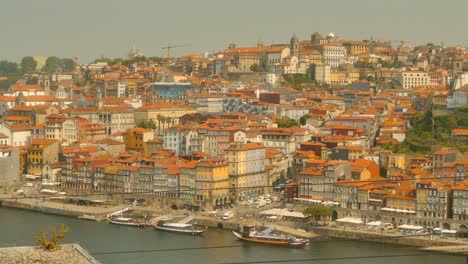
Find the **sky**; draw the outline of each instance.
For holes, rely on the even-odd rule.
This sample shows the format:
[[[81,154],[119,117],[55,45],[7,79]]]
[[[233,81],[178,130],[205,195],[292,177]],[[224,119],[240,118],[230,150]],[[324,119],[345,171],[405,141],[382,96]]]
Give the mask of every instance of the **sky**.
[[[23,56],[41,56],[77,57],[80,63],[87,63],[98,57],[125,57],[132,47],[138,48],[147,56],[165,56],[166,52],[160,48],[168,44],[185,46],[173,50],[174,56],[223,50],[232,42],[240,46],[255,46],[260,38],[267,44],[288,43],[294,32],[301,39],[310,39],[310,35],[315,31],[325,34],[332,32],[343,39],[363,39],[402,40],[409,41],[413,46],[429,42],[468,46],[468,30],[466,16],[468,9],[468,0],[329,0],[325,1],[309,0],[138,0],[16,0],[12,1],[2,0],[0,4],[0,60],[20,61]]]

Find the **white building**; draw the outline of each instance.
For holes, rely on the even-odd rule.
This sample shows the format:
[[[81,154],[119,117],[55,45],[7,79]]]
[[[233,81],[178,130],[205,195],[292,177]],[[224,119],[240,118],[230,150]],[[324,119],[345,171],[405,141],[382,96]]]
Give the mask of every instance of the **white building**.
[[[419,71],[402,71],[399,76],[399,80],[404,89],[409,89],[415,87],[420,87],[429,86],[430,82],[430,77],[429,77],[427,72]]]
[[[331,66],[326,64],[311,64],[311,78],[316,81],[321,83],[325,83],[330,84],[331,82]]]
[[[1,124],[0,125],[0,133],[4,134],[5,135],[9,138],[9,142],[13,147],[26,146],[30,144],[31,144],[31,130],[28,124],[13,124],[9,125],[4,123]]]
[[[467,84],[462,87],[458,89],[453,92],[452,96],[447,97],[447,108],[450,109],[456,108],[468,105],[468,84]]]
[[[276,74],[272,73],[268,73],[267,75],[266,73],[266,83],[274,86],[276,84],[277,78]]]
[[[464,73],[459,75],[455,78],[452,88],[452,90],[456,90],[459,89],[468,84],[468,73]]]
[[[125,82],[118,82],[117,87],[117,97],[126,97],[127,83]]]
[[[323,57],[323,61],[324,63],[329,65],[332,67],[337,67],[345,62],[346,56],[346,48],[340,44],[332,43],[328,43],[330,44],[324,44],[319,47],[319,51],[321,51]]]

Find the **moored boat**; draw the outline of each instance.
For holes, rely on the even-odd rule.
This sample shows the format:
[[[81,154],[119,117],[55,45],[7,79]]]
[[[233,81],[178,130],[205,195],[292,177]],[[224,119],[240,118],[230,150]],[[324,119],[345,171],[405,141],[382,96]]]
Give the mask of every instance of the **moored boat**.
[[[256,232],[254,225],[248,225],[244,226],[241,232],[232,231],[235,237],[242,241],[257,243],[279,246],[293,247],[302,248],[309,245],[309,239],[298,238],[290,235],[278,235],[273,233],[276,229],[273,227],[267,229],[261,232]]]
[[[116,217],[118,218],[113,218],[109,219],[109,222],[113,224],[129,226],[142,227],[146,226],[145,225],[144,223],[139,223],[134,221],[133,218],[132,218]]]
[[[191,224],[179,223],[168,223],[161,221],[157,223],[152,224],[155,229],[165,231],[179,233],[196,235],[200,235],[207,229],[195,227]]]

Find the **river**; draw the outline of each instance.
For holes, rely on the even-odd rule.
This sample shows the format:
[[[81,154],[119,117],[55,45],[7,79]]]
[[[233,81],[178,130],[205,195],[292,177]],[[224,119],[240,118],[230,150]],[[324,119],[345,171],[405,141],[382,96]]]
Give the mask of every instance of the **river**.
[[[209,230],[202,236],[197,237],[156,231],[148,228],[141,229],[114,225],[103,222],[92,222],[69,217],[50,215],[16,209],[0,208],[0,247],[34,245],[35,237],[41,229],[47,231],[63,223],[71,228],[63,243],[78,243],[86,249],[97,259],[103,263],[153,263],[164,264],[193,263],[210,264],[234,262],[262,261],[266,263],[273,260],[314,259],[367,256],[372,255],[406,255],[423,253],[412,248],[368,242],[348,241],[313,241],[307,249],[294,249],[244,244],[235,240],[230,232],[218,230]],[[445,255],[428,255],[419,256],[406,256],[386,258],[333,260],[319,260],[312,263],[349,264],[396,264],[425,264],[430,263],[459,264],[465,264],[465,258]],[[142,250],[148,250],[221,246],[232,246],[232,245],[240,247],[209,249],[197,249],[178,251],[173,250],[126,254],[101,254],[103,253]],[[297,263],[310,263],[310,261]]]

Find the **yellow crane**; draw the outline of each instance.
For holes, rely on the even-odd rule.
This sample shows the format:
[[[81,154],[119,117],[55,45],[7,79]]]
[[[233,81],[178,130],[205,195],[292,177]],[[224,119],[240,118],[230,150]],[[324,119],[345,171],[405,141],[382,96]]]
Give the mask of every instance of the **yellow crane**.
[[[166,46],[161,47],[161,49],[167,49],[167,60],[169,61],[171,57],[170,58],[170,53],[171,49],[181,47],[185,47],[190,45],[185,44],[179,45],[171,45],[169,44]]]

